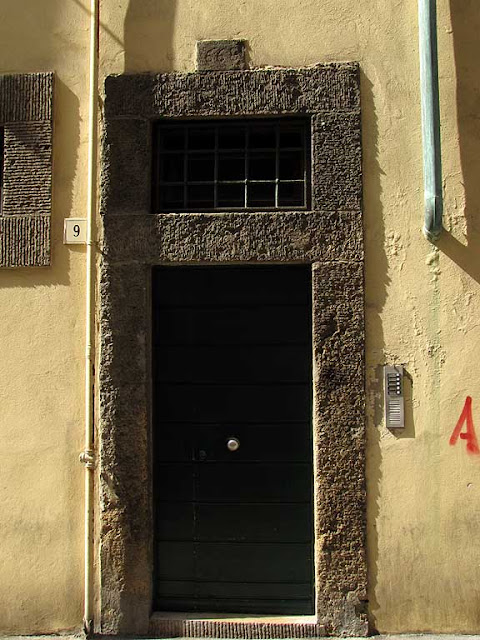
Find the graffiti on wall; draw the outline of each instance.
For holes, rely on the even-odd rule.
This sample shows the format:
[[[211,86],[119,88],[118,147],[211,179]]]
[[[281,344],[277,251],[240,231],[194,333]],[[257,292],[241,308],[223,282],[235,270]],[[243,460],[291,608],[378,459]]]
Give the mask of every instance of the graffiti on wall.
[[[452,446],[456,444],[459,438],[466,441],[466,448],[468,453],[476,455],[480,455],[480,450],[477,439],[473,422],[472,409],[472,398],[467,396],[462,412],[449,440],[449,444]],[[465,424],[465,431],[462,430]]]

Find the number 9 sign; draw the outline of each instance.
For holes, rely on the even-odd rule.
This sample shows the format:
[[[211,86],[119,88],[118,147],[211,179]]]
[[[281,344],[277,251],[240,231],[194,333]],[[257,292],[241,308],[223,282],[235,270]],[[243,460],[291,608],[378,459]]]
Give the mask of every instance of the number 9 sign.
[[[86,244],[86,228],[87,226],[86,219],[72,218],[68,218],[64,220],[64,244]]]

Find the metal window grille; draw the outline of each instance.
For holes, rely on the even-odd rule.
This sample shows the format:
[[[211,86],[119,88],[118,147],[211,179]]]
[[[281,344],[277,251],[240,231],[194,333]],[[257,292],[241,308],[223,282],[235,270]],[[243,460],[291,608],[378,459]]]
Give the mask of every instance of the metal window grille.
[[[156,122],[154,126],[152,198],[153,212],[193,212],[227,210],[300,210],[309,208],[310,186],[310,148],[309,141],[310,125],[307,119],[254,119],[248,120]]]

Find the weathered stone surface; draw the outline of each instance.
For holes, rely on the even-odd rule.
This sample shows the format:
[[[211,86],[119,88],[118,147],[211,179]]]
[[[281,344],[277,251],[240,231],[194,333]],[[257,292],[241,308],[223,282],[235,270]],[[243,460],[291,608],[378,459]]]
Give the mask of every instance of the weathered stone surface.
[[[328,210],[349,209],[361,209],[362,191],[361,120],[359,111],[352,111],[348,113],[338,112],[317,114],[312,117],[312,208]]]
[[[150,344],[150,267],[157,264],[266,263],[300,262],[313,264],[314,406],[313,422],[315,462],[316,586],[318,620],[314,623],[208,622],[151,618],[150,633],[168,636],[246,638],[317,637],[327,634],[366,635],[366,616],[364,396],[363,249],[361,206],[361,145],[358,64],[333,64],[298,70],[286,69],[121,76],[106,79],[104,162],[102,175],[103,259],[100,293],[101,302],[100,479],[101,633],[148,633],[151,599],[153,524],[151,513],[150,424],[149,356]],[[280,115],[312,117],[312,210],[304,212],[147,214],[150,194],[150,122],[157,118]]]
[[[46,266],[50,265],[50,218],[46,216],[32,216],[0,216],[0,267],[13,267]]]
[[[161,116],[184,117],[250,115],[303,114],[312,116],[312,210],[360,209],[361,203],[361,128],[359,102],[358,68],[352,64],[343,64],[300,70],[287,70],[247,71],[235,73],[167,74],[160,76],[145,75],[109,77],[106,81],[106,112],[112,117],[107,117],[104,134],[104,161],[101,213],[147,213],[150,207],[151,189],[151,134],[148,120]],[[133,93],[125,104],[125,93],[129,91]]]
[[[364,296],[363,265],[359,262],[315,263],[313,271],[314,413],[314,437],[316,504],[316,560],[317,584],[321,586],[317,592],[317,609],[320,621],[324,624],[329,634],[365,635],[367,631],[367,619],[362,606],[366,598],[366,538],[365,442],[364,341]]]
[[[105,85],[105,113],[107,120],[117,117],[125,117],[153,119],[163,116],[173,117],[236,116],[289,114],[312,114],[317,112],[334,110],[347,111],[360,109],[360,93],[358,63],[333,63],[305,69],[275,69],[202,73],[137,74],[106,77]]]
[[[53,95],[54,73],[41,73],[6,75],[0,75],[0,123],[36,121],[51,121],[53,113]]]
[[[151,128],[148,121],[135,119],[120,119],[106,122],[104,132],[102,175],[103,185],[100,210],[103,213],[109,211],[118,213],[139,214],[148,214],[150,210],[151,156]]]
[[[341,211],[195,214],[163,214],[144,216],[106,216],[104,221],[105,237],[113,240],[105,243],[104,255],[110,262],[137,261],[153,264],[184,261],[189,262],[240,262],[244,261],[273,262],[311,262],[323,260],[363,260],[362,223],[360,211]]]
[[[5,125],[4,130],[4,163],[3,200],[2,215],[50,215],[51,211],[52,183],[52,127],[51,122],[18,122]]]
[[[246,57],[245,41],[241,40],[206,40],[197,42],[197,70],[202,71],[222,71],[243,70],[247,68]]]
[[[53,109],[53,73],[38,73],[36,74],[10,75],[0,76],[0,124],[4,130],[3,188],[0,221],[0,267],[46,266],[50,264],[50,217],[52,204],[52,143]]]
[[[99,464],[101,571],[101,625],[103,633],[145,633],[148,627],[151,587],[151,533],[152,529],[150,465],[149,396],[146,373],[148,360],[145,347],[149,315],[147,290],[148,272],[144,266],[110,267],[104,264],[101,273],[100,283],[101,309],[100,380],[100,404]]]

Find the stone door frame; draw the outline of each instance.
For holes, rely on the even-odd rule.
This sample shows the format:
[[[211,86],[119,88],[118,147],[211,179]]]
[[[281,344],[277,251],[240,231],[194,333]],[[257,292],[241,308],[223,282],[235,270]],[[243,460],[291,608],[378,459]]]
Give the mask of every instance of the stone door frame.
[[[318,65],[307,69],[270,69],[110,76],[106,79],[101,204],[103,227],[102,259],[99,288],[100,332],[98,447],[98,631],[105,634],[205,637],[316,637],[324,635],[366,635],[366,539],[364,341],[364,305],[360,101],[359,69],[356,63]],[[278,619],[203,619],[152,613],[152,483],[151,476],[150,275],[153,264],[309,263],[312,267],[313,313],[313,407],[316,616]],[[311,118],[312,185],[310,211],[152,214],[151,210],[151,123],[160,118],[222,118],[292,115]]]

